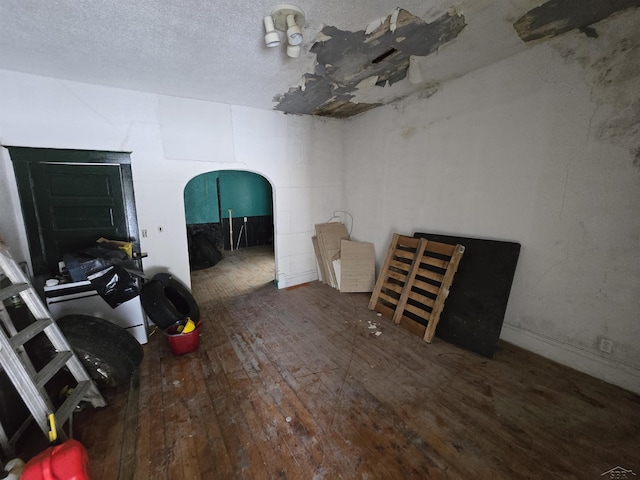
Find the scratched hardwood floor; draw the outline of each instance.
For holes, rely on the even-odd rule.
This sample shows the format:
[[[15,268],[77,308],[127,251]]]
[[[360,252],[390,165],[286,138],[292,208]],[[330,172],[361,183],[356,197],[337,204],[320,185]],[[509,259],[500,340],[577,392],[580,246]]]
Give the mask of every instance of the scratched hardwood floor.
[[[492,361],[438,340],[430,345],[367,309],[367,294],[342,294],[318,282],[282,291],[273,287],[273,255],[261,247],[229,255],[215,267],[193,273],[194,293],[204,314],[199,351],[180,357],[173,356],[162,333],[154,334],[145,348],[145,359],[130,386],[105,392],[110,406],[97,410],[88,409],[75,416],[75,435],[88,448],[93,479],[403,479],[407,478],[506,479],[599,479],[604,472],[618,466],[640,473],[640,397],[504,343]]]

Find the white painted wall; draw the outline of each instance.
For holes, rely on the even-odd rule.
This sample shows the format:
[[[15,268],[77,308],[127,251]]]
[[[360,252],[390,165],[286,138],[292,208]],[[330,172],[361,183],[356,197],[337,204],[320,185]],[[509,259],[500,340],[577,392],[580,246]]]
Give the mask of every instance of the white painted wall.
[[[150,255],[144,261],[145,272],[169,271],[185,283],[190,285],[183,195],[184,187],[191,178],[205,172],[224,169],[243,170],[259,173],[268,179],[273,186],[277,274],[280,288],[317,279],[311,236],[314,223],[325,221],[341,204],[342,182],[340,176],[342,157],[341,122],[307,117],[292,117],[276,112],[134,92],[4,71],[0,71],[0,144],[6,146],[130,151],[139,227],[148,231],[148,237],[140,239],[142,250]],[[2,148],[0,162],[0,228],[18,261],[28,257],[12,167],[7,150]]]
[[[394,106],[377,109],[351,121],[345,146],[345,208],[355,217],[354,238],[375,242],[379,266],[393,232],[412,235],[416,230],[521,242],[522,249],[502,334],[505,339],[610,382],[640,393],[640,148],[638,107],[640,103],[640,41],[636,28],[640,21],[640,10],[596,27],[600,37],[595,41],[581,34],[567,35],[449,83],[430,99],[412,98]],[[613,353],[607,355],[597,349],[603,336],[614,341]]]
[[[6,149],[0,149],[0,226],[7,225],[11,228],[0,228],[0,239],[10,246],[12,258],[13,257],[20,262],[29,257],[26,235],[24,229],[16,226],[22,224],[22,216],[20,204],[18,198],[17,187],[14,178],[14,172]]]

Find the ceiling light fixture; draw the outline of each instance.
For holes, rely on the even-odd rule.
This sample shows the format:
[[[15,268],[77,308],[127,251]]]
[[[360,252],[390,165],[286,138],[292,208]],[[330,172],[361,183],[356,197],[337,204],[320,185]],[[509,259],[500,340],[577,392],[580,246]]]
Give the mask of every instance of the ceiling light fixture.
[[[301,50],[301,49],[300,45],[294,45],[289,44],[287,47],[286,51],[288,56],[292,58],[296,58],[300,56]]]
[[[299,57],[301,49],[300,45],[304,39],[301,30],[305,24],[305,18],[304,14],[300,8],[292,5],[284,4],[276,6],[269,16],[264,17],[265,33],[265,42],[267,46],[272,47],[278,46],[280,42],[278,31],[286,32],[287,40],[287,56],[294,58]]]
[[[286,32],[289,44],[292,45],[299,45],[303,39],[301,31],[294,18],[294,15],[287,15],[287,27],[288,27]]]
[[[277,31],[275,31],[274,24],[273,20],[271,16],[265,16],[264,19],[265,35],[264,39],[267,47],[276,47],[280,44],[280,40],[279,35]]]

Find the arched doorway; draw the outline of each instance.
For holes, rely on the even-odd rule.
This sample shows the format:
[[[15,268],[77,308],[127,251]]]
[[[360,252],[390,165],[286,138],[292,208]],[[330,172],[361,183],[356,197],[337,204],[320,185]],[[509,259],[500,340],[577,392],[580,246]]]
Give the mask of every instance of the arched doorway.
[[[206,288],[216,290],[215,296],[231,296],[254,290],[275,280],[273,202],[273,190],[269,181],[261,175],[247,171],[223,170],[200,174],[189,181],[184,190],[184,200],[192,281],[194,288],[199,289],[199,282],[213,283]]]

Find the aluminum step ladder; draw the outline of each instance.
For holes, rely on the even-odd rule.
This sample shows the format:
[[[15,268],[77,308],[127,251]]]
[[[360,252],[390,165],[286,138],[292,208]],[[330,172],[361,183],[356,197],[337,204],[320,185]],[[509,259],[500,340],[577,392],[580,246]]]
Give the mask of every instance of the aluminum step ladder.
[[[57,425],[61,427],[69,420],[81,401],[90,402],[93,407],[102,407],[107,405],[98,389],[71,348],[66,338],[51,317],[48,310],[20,267],[11,256],[7,248],[0,238],[0,279],[4,278],[2,283],[10,285],[0,289],[0,368],[4,370],[28,409],[31,416],[9,437],[0,423],[0,446],[8,459],[15,455],[15,444],[33,419],[48,438],[51,426],[49,419],[53,413]],[[60,407],[56,409],[45,389],[47,382],[57,373],[66,367],[77,383]],[[50,361],[37,372],[34,367],[24,347],[26,343],[42,332],[47,336],[56,353]],[[18,295],[28,308],[35,321],[26,327],[18,331],[3,301]]]

